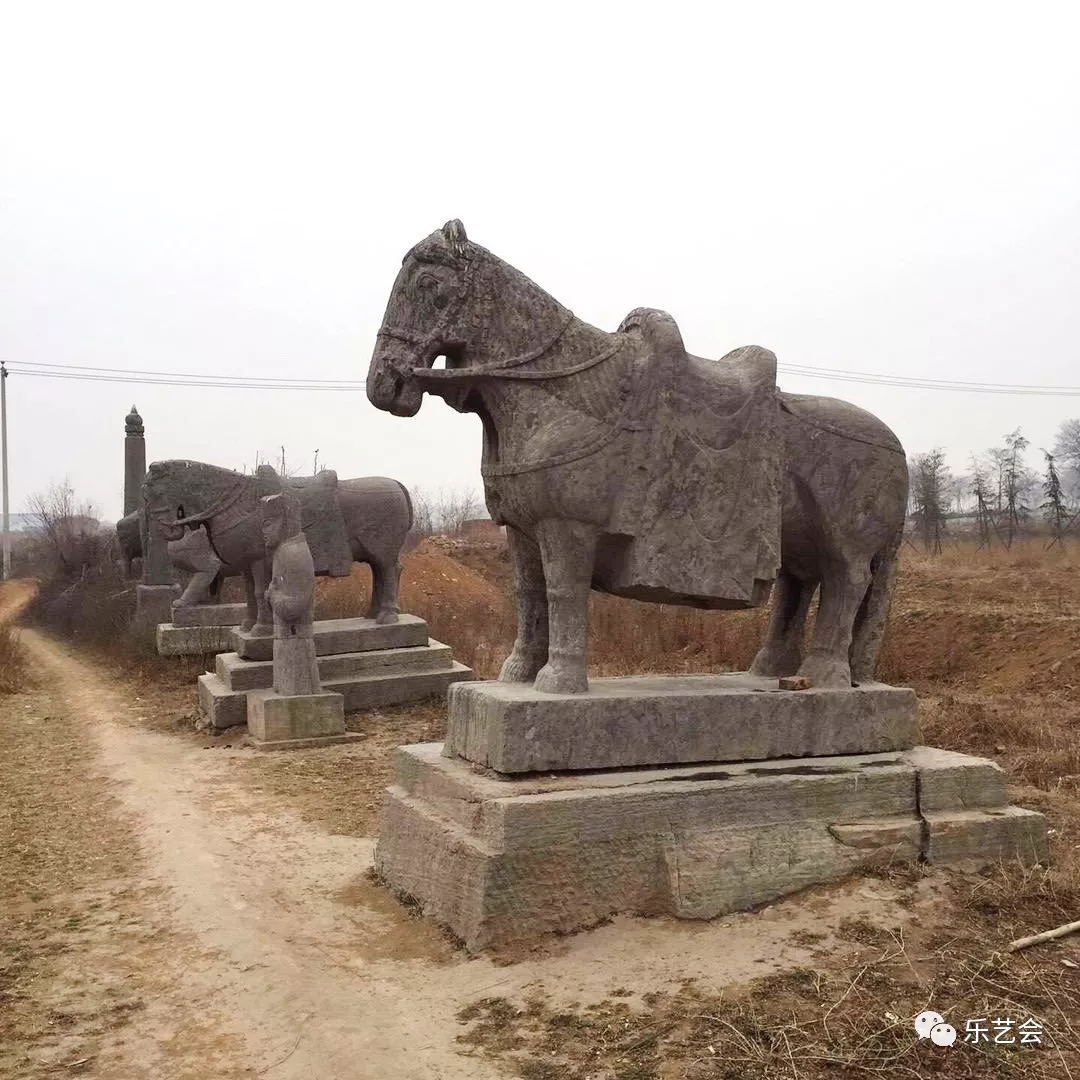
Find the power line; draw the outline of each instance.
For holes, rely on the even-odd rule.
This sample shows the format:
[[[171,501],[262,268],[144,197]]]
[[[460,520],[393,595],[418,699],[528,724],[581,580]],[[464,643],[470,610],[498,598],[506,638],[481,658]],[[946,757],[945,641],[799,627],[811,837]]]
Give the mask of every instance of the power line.
[[[83,374],[26,370],[16,367],[8,370],[23,376],[97,382],[152,385],[184,386],[208,388],[257,390],[261,389],[284,390],[360,391],[365,389],[365,383],[325,383],[293,382],[270,383],[235,381],[212,381],[204,377],[184,379],[111,375]]]
[[[25,376],[86,381],[150,385],[185,386],[203,388],[311,390],[357,392],[365,390],[366,381],[219,375],[153,371],[29,361],[10,361],[9,370]],[[850,372],[838,369],[795,364],[778,364],[778,371],[805,378],[930,391],[1057,397],[1080,396],[1080,387],[1032,384],[1017,384],[938,379],[864,372]]]
[[[267,384],[300,382],[308,385],[317,384],[333,384],[337,386],[343,383],[350,385],[356,380],[298,379],[255,376],[230,376],[206,374],[195,374],[187,372],[166,372],[135,369],[105,367],[93,365],[75,365],[41,361],[18,361],[26,366],[53,369],[60,371],[113,373],[117,374],[177,378],[184,380],[191,379],[226,380],[242,380],[249,383]]]

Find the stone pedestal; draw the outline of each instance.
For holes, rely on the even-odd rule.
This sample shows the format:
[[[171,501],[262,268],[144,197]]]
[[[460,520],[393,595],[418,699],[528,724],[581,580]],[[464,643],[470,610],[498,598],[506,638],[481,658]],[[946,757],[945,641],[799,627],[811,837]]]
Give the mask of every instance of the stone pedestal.
[[[241,624],[246,616],[246,603],[172,606],[171,621],[158,624],[156,641],[158,653],[163,656],[209,654],[233,650],[233,630]]]
[[[247,696],[247,721],[249,733],[258,749],[296,749],[344,742],[362,738],[359,734],[346,732],[344,722],[344,704],[341,694],[326,691],[302,695],[282,695],[273,690],[260,690]]]
[[[844,690],[771,692],[744,675],[677,679],[594,680],[587,695],[539,695],[529,687],[489,683],[458,684],[449,691],[449,741],[398,748],[376,849],[376,870],[391,889],[420,903],[425,913],[450,929],[472,951],[589,927],[619,912],[705,919],[762,904],[813,884],[840,880],[865,865],[918,860],[975,868],[1016,857],[1032,864],[1048,857],[1043,816],[1007,804],[1004,773],[991,761],[911,744],[917,735],[912,692],[880,685]],[[851,745],[865,738],[878,753],[850,753]],[[664,746],[680,763],[661,763]],[[493,760],[513,773],[485,768]]]
[[[172,610],[172,604],[179,593],[179,587],[173,584],[141,584],[136,584],[136,611],[132,626],[139,632],[155,630],[158,625],[169,621]]]
[[[229,629],[230,637],[233,628],[238,628],[244,621],[247,615],[247,605],[243,603],[222,603],[218,604],[208,604],[172,605],[172,624],[179,628],[204,627],[223,627]]]
[[[915,691],[873,683],[845,690],[779,691],[777,680],[740,673],[714,675],[662,676],[592,679],[588,693],[577,695],[544,694],[529,684],[474,682],[451,687],[446,752],[508,774],[557,770],[572,770],[863,753],[909,749],[919,739]]]
[[[449,647],[429,637],[425,621],[404,613],[396,624],[380,625],[369,619],[326,620],[313,623],[313,637],[321,686],[343,696],[345,710],[351,712],[414,701],[445,693],[450,684],[473,677],[470,668],[454,661]],[[234,651],[218,654],[214,672],[199,676],[198,693],[201,711],[216,730],[247,722],[246,696],[253,690],[268,689],[273,685],[273,637],[234,630]]]

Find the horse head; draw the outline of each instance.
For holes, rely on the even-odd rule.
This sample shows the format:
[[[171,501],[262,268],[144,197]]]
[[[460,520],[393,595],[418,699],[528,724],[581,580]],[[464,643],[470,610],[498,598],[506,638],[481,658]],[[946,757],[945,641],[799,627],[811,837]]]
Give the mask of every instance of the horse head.
[[[367,380],[367,395],[374,406],[400,416],[415,416],[421,405],[425,387],[416,374],[431,369],[436,357],[446,355],[449,366],[454,360],[460,361],[471,339],[466,323],[468,303],[473,288],[482,250],[467,240],[463,224],[455,219],[408,251],[396,278],[377,340]]]
[[[571,312],[515,268],[468,240],[461,222],[454,219],[409,250],[395,281],[377,340],[367,380],[368,399],[378,408],[402,416],[412,416],[419,410],[425,390],[437,394],[459,411],[478,411],[475,390],[492,378],[505,378],[508,371],[547,354],[574,319]],[[438,355],[447,358],[445,370],[432,370]]]
[[[232,496],[244,478],[234,471],[203,463],[185,460],[171,460],[152,463],[147,470],[143,485],[143,499],[148,517],[156,522],[167,540],[177,540],[183,537],[187,527],[202,524],[221,510],[223,503]]]

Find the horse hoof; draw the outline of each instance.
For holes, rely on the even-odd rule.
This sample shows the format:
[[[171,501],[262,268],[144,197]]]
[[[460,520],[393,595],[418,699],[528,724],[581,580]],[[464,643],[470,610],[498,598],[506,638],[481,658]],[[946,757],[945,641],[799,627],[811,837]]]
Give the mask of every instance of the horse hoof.
[[[556,667],[549,662],[538,673],[535,680],[535,689],[541,692],[556,694],[573,694],[584,693],[588,691],[588,682],[586,673],[583,669],[562,667]]]
[[[799,668],[801,658],[797,655],[788,655],[766,652],[764,649],[758,653],[749,669],[749,673],[754,676],[776,678],[794,675]]]
[[[546,661],[546,657],[532,659],[526,654],[514,652],[506,660],[502,666],[497,681],[520,683],[526,683],[534,681]]]
[[[797,675],[807,678],[815,688],[850,688],[852,684],[850,667],[849,663],[826,656],[812,655],[807,657],[799,668]]]

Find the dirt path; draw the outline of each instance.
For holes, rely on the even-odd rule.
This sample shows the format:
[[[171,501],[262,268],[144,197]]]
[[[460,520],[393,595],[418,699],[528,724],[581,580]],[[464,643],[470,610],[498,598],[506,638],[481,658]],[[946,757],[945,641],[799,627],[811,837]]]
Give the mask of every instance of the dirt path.
[[[87,736],[86,773],[98,786],[79,795],[105,831],[128,829],[133,847],[126,874],[97,897],[103,921],[83,944],[78,977],[84,987],[99,986],[106,970],[139,991],[140,1015],[113,1037],[108,1030],[94,1034],[93,1056],[70,1041],[49,1041],[42,1069],[81,1060],[77,1075],[123,1078],[266,1076],[272,1080],[494,1080],[511,1075],[485,1059],[462,1054],[456,1012],[485,995],[519,996],[541,986],[557,1001],[599,1001],[616,988],[631,987],[635,994],[676,987],[689,976],[716,988],[796,964],[814,963],[814,952],[790,939],[797,930],[828,931],[855,914],[894,924],[909,917],[886,884],[871,879],[706,925],[625,918],[510,967],[462,956],[427,922],[415,919],[367,879],[374,839],[331,834],[281,809],[268,794],[236,782],[235,770],[253,750],[211,750],[140,726],[138,710],[79,657],[37,631],[21,633],[48,696],[32,707],[57,710],[65,724]],[[26,601],[9,587],[0,596],[0,616]],[[347,747],[304,752],[335,755],[344,770],[353,762]],[[124,937],[124,917],[138,930]]]

